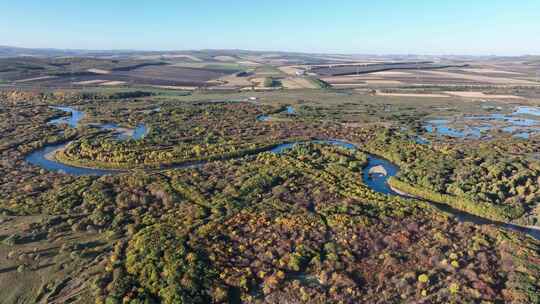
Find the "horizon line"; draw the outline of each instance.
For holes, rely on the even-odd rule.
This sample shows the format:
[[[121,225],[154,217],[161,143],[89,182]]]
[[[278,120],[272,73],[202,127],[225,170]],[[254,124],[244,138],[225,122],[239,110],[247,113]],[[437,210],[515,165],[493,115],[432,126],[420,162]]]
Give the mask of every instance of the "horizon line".
[[[517,57],[540,56],[540,53],[534,54],[529,54],[525,53],[517,55],[500,54],[492,53],[477,53],[473,54],[457,53],[410,53],[390,53],[354,52],[338,52],[324,51],[320,52],[314,51],[277,50],[252,49],[232,48],[212,48],[190,49],[149,49],[127,48],[99,48],[95,49],[79,48],[45,47],[39,47],[17,46],[6,44],[0,44],[0,48],[11,48],[16,49],[31,50],[75,52],[130,52],[153,53],[180,52],[216,51],[244,51],[248,52],[279,53],[303,54],[316,55],[336,55],[359,56],[428,56],[467,57]]]

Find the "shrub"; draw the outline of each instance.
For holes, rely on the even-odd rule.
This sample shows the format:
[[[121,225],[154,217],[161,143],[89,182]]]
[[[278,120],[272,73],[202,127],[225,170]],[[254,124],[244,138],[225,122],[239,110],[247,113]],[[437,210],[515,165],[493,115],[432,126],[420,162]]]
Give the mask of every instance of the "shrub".
[[[459,291],[459,284],[455,283],[451,283],[449,287],[449,289],[450,293],[455,294]]]
[[[8,236],[7,238],[2,241],[2,243],[9,246],[13,246],[16,245],[21,238],[19,235],[15,234]]]
[[[426,274],[422,274],[418,276],[418,280],[420,283],[424,283],[424,284],[429,282],[430,279],[428,275]]]
[[[215,275],[209,266],[205,257],[200,253],[195,251],[188,246],[184,238],[175,234],[174,227],[162,225],[156,225],[144,229],[137,233],[129,244],[127,251],[126,268],[129,274],[133,275],[141,286],[160,299],[162,303],[207,303],[211,301],[210,290],[210,282]]]

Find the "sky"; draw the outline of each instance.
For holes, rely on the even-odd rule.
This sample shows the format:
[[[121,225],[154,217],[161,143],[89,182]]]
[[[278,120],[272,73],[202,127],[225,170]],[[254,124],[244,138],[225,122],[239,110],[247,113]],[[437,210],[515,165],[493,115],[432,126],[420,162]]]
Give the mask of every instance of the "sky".
[[[224,49],[241,49],[275,51],[292,51],[320,53],[379,54],[503,55],[540,54],[540,0],[363,0],[324,1],[320,0],[258,0],[198,0],[168,1],[132,0],[128,1],[114,0],[0,0],[0,45],[37,48],[165,50]]]

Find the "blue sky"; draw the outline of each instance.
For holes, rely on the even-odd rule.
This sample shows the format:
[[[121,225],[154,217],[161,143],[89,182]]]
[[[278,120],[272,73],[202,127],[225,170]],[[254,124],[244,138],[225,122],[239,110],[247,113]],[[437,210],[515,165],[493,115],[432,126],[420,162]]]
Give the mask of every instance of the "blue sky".
[[[89,0],[0,0],[0,45],[61,48],[166,50],[203,49],[208,48],[350,53],[407,54],[494,54],[503,55],[540,54],[540,0],[380,0],[376,1],[358,0],[325,1],[319,0],[258,1],[238,0],[159,1],[141,0],[122,1]]]

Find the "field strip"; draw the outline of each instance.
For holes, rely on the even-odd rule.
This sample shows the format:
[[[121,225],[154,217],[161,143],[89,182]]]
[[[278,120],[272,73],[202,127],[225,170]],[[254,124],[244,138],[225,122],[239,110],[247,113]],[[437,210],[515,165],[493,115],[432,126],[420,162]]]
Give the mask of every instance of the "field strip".
[[[492,95],[477,91],[478,92],[466,92],[450,91],[446,91],[445,94],[447,94],[460,97],[471,98],[482,98],[503,99],[526,99],[523,97],[512,95]]]
[[[439,94],[428,93],[424,94],[420,93],[387,93],[377,92],[377,96],[381,96],[400,97],[422,97],[441,98],[447,98],[451,97],[449,95]]]
[[[163,89],[180,90],[195,90],[199,87],[189,86],[175,86],[157,85],[151,85],[151,87]]]
[[[538,84],[533,82],[525,80],[509,78],[497,77],[484,76],[478,75],[472,75],[456,73],[439,71],[423,71],[423,74],[433,75],[452,78],[457,79],[461,79],[497,84],[521,84],[525,85],[530,84]]]
[[[56,76],[40,76],[42,77],[37,77],[25,79],[15,81],[15,83],[22,83],[41,80],[53,79],[58,77]]]
[[[296,72],[303,71],[302,69],[297,66],[285,66],[277,68],[284,73],[290,75],[296,75]]]
[[[238,61],[237,63],[242,65],[253,66],[258,66],[262,64],[252,61]]]
[[[495,74],[499,74],[518,75],[523,75],[522,73],[506,71],[494,69],[486,68],[465,68],[467,69],[462,69],[462,71],[469,72],[478,73]]]
[[[97,79],[99,80],[91,80],[76,82],[74,82],[74,84],[79,85],[86,85],[95,84],[104,83],[108,81],[106,80],[101,80]]]
[[[396,80],[366,80],[364,81],[368,84],[381,84],[394,85],[398,85],[403,83],[403,82]]]
[[[366,86],[369,84],[365,83],[331,83],[332,86],[337,87],[345,87],[362,86]]]
[[[93,69],[89,69],[86,71],[93,73],[98,74],[102,74],[104,75],[112,73],[110,72],[112,71],[102,69],[98,69],[94,68]]]
[[[311,88],[317,88],[317,86],[312,82],[304,78],[300,78],[296,77],[298,78],[287,78],[282,80],[282,85],[286,88],[292,89]]]
[[[128,82],[122,81],[109,81],[107,82],[102,83],[99,85],[106,86],[112,86],[123,85],[127,83]]]
[[[410,72],[394,71],[382,71],[378,72],[370,73],[371,75],[380,76],[414,76],[416,75]]]

